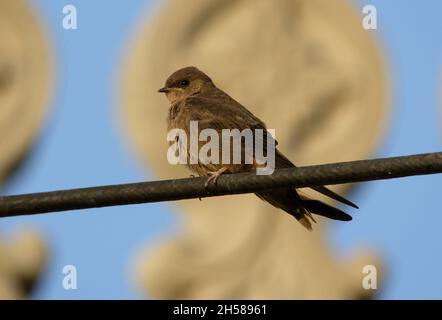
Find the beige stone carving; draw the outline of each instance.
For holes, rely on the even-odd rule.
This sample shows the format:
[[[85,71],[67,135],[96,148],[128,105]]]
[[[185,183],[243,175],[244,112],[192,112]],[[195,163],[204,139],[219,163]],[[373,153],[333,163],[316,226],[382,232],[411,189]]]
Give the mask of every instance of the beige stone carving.
[[[52,76],[48,44],[41,27],[26,1],[20,0],[0,0],[0,151],[0,184],[25,155],[38,133],[48,109],[48,105]]]
[[[143,26],[132,42],[122,76],[123,89],[120,114],[129,142],[143,162],[160,178],[187,177],[189,173],[185,168],[168,165],[166,158],[167,147],[165,121],[168,104],[155,90],[161,87],[169,74],[180,67],[194,64],[211,76],[217,84],[266,122],[269,128],[275,128],[280,149],[299,165],[368,158],[375,149],[382,135],[388,116],[384,67],[372,35],[361,27],[361,17],[346,1],[312,0],[198,0],[188,1],[174,0],[160,3],[152,20]],[[356,257],[343,261],[331,254],[322,220],[315,227],[314,232],[307,232],[292,218],[251,195],[241,195],[222,198],[184,201],[175,204],[180,212],[181,230],[178,234],[143,252],[137,262],[136,280],[149,296],[155,298],[205,299],[210,298],[272,299],[349,298],[370,297],[373,292],[362,289],[362,267],[366,264],[380,265],[374,256],[360,251]]]
[[[47,256],[46,246],[40,235],[32,231],[19,232],[11,241],[0,237],[0,299],[21,299],[27,296],[42,272]]]
[[[22,0],[0,0],[0,186],[7,177],[19,164],[29,150],[41,127],[48,109],[48,105],[52,76],[48,44],[42,29],[28,3]],[[40,236],[33,232],[23,232],[16,235],[14,240],[8,241],[0,237],[0,299],[13,299],[26,298],[40,274],[46,259],[46,251],[45,246]]]

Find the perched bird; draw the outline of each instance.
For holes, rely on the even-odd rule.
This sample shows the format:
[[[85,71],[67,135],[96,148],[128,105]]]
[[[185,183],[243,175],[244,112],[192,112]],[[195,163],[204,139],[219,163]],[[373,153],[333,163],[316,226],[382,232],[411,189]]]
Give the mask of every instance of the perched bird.
[[[169,101],[170,105],[167,121],[169,130],[174,129],[182,129],[189,135],[191,130],[190,121],[198,121],[198,130],[213,129],[221,134],[222,129],[236,129],[240,130],[249,129],[262,129],[267,133],[265,124],[237,101],[215,86],[210,77],[195,67],[186,67],[175,72],[168,78],[164,87],[158,91],[164,93]],[[272,205],[285,211],[296,218],[300,223],[308,229],[312,229],[311,221],[315,222],[312,213],[336,220],[348,221],[352,219],[351,216],[340,210],[318,200],[308,198],[292,187],[285,187],[256,193],[257,196]],[[199,161],[195,163],[188,163],[190,170],[201,176],[209,176],[208,181],[215,183],[221,174],[243,172],[254,172],[257,168],[257,163],[246,163],[242,162],[238,164],[226,163],[204,163]],[[322,185],[312,189],[338,201],[358,209],[355,204],[337,194]],[[296,166],[275,148],[275,169],[292,168]],[[188,157],[191,157],[189,146],[187,146]],[[271,138],[268,133],[265,139]]]

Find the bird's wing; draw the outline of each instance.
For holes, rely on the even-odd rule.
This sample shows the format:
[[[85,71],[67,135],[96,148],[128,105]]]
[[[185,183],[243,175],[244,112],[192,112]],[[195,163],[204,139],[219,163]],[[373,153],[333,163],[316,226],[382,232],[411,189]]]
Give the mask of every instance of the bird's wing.
[[[251,129],[254,136],[254,141],[262,143],[264,153],[266,153],[268,144],[278,145],[277,140],[268,132],[264,123],[239,103],[226,94],[221,91],[218,94],[207,97],[199,95],[191,96],[185,100],[185,107],[192,116],[192,120],[197,120],[199,124],[199,129],[210,128],[219,131],[223,129],[237,129],[241,131],[245,129]],[[262,136],[255,134],[257,129],[261,129],[263,133]]]
[[[220,94],[213,94],[208,96],[198,95],[191,96],[184,101],[186,109],[191,110],[193,115],[196,120],[219,119],[235,126],[231,128],[226,126],[226,129],[231,129],[260,128],[265,129],[266,127],[263,122],[244,107],[226,94],[218,93]]]
[[[264,134],[261,142],[265,153],[267,153],[267,143],[269,138],[273,140],[276,147],[278,143],[268,132],[264,123],[243,106],[219,89],[216,92],[208,97],[198,95],[190,97],[185,101],[186,107],[192,111],[192,120],[198,120],[201,128],[224,129],[236,129],[243,130],[249,128],[255,133],[255,129],[263,129]],[[358,209],[357,205],[348,200],[324,186],[313,186],[312,189],[328,197],[337,201]],[[276,149],[276,154],[275,165],[276,169],[297,167],[293,163],[280,152]],[[259,138],[255,134],[254,139]]]

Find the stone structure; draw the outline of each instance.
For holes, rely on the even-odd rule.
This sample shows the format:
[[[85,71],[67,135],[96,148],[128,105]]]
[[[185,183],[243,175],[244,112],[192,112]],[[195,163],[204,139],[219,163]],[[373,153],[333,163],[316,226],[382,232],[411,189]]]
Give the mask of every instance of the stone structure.
[[[16,235],[11,241],[0,237],[0,299],[21,299],[26,297],[33,288],[35,283],[40,276],[46,261],[47,255],[46,246],[40,235],[31,231],[24,231]]]
[[[48,109],[48,105],[52,76],[48,44],[42,29],[28,3],[22,0],[0,0],[0,171],[0,186],[26,156],[41,127]],[[46,259],[46,250],[42,238],[33,232],[23,232],[14,236],[14,240],[8,241],[0,236],[0,299],[17,299],[26,297],[29,293],[40,274]]]
[[[388,116],[386,83],[384,69],[377,45],[369,32],[362,29],[360,14],[345,1],[312,0],[194,0],[190,1],[172,0],[162,3],[151,21],[145,25],[133,40],[122,74],[121,116],[128,139],[139,157],[160,178],[188,177],[189,173],[185,168],[168,165],[166,158],[167,148],[165,122],[168,104],[156,91],[171,72],[183,66],[194,65],[212,76],[217,85],[226,91],[266,122],[269,128],[275,128],[280,150],[299,165],[368,158],[379,144]],[[242,195],[212,199],[184,201],[176,204],[181,211],[182,231],[155,248],[141,253],[137,269],[137,280],[150,296],[156,298],[259,298],[306,298],[350,298],[369,297],[373,293],[362,289],[362,267],[366,264],[378,264],[374,256],[361,252],[349,262],[337,259],[328,248],[323,220],[319,221],[311,234],[291,217],[250,195]],[[344,193],[343,187],[334,189]]]
[[[21,0],[0,0],[0,151],[0,183],[12,171],[25,156],[43,124],[44,117],[47,113],[52,74],[47,40],[44,35],[41,27],[37,22],[36,18],[26,2]]]

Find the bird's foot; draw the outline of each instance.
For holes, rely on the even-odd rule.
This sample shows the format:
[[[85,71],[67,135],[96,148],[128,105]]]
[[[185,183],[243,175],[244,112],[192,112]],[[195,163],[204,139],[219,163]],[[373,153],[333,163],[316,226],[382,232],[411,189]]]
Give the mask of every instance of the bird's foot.
[[[215,186],[217,182],[219,177],[227,170],[227,167],[224,167],[217,171],[209,172],[208,173],[209,177],[205,184],[205,186],[207,189],[210,183],[214,184]]]

